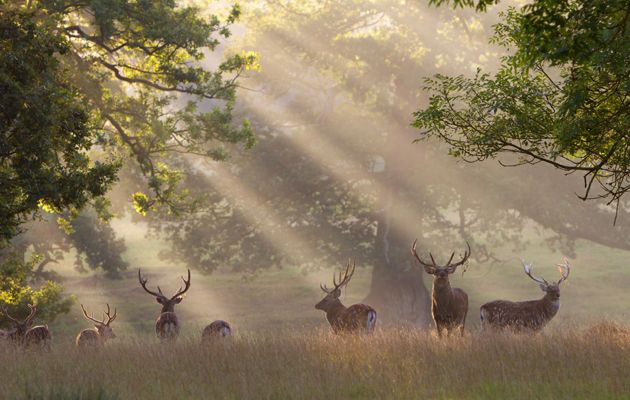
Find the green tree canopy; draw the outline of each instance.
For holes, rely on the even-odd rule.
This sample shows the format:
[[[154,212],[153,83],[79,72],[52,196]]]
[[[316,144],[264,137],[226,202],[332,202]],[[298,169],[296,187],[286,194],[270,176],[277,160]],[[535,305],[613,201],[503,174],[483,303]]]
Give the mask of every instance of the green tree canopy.
[[[178,168],[183,157],[191,154],[216,160],[226,159],[230,146],[251,147],[255,140],[247,120],[235,121],[232,114],[238,78],[245,70],[256,67],[256,54],[249,53],[221,55],[213,54],[223,39],[230,36],[230,26],[239,18],[240,8],[234,5],[223,16],[205,15],[198,9],[171,1],[117,1],[36,0],[32,1],[0,0],[0,190],[0,235],[3,258],[15,260],[28,253],[28,242],[19,249],[5,247],[27,220],[40,215],[40,210],[56,214],[63,230],[76,233],[72,243],[90,264],[117,263],[116,268],[108,271],[114,275],[126,266],[112,250],[122,248],[108,228],[88,229],[80,221],[72,222],[89,203],[103,219],[109,218],[107,192],[118,178],[121,165],[137,173],[139,184],[133,196],[134,206],[141,214],[160,207],[170,214],[182,214],[192,210],[196,202],[177,186],[183,175]],[[36,293],[27,286],[50,254],[41,259],[22,260],[22,266],[34,273],[22,274],[14,290]],[[22,300],[3,289],[0,295],[5,302],[14,304]],[[96,235],[102,240],[85,242]],[[31,300],[43,303],[32,293]]]
[[[569,173],[576,172],[583,175],[584,183],[581,199],[604,198],[611,203],[620,200],[630,187],[630,4],[623,0],[537,0],[519,9],[512,8],[503,15],[503,21],[495,26],[494,43],[504,47],[508,54],[502,58],[500,67],[494,75],[480,70],[474,77],[437,75],[426,80],[426,89],[431,95],[428,106],[415,113],[414,126],[450,144],[450,153],[469,161],[479,161],[507,154],[500,162],[513,165],[546,163]],[[472,2],[462,1],[454,4],[471,6]]]

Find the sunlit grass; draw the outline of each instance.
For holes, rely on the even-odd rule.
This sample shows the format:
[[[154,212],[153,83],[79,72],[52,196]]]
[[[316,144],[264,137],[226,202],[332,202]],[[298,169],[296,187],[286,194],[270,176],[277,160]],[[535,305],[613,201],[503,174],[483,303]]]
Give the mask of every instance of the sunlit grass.
[[[227,342],[202,347],[198,335],[180,339],[175,345],[160,345],[154,337],[143,336],[116,339],[99,351],[79,352],[68,344],[55,345],[50,353],[16,351],[10,348],[0,349],[0,375],[3,398],[65,398],[140,399],[163,398],[176,399],[365,399],[573,399],[630,398],[630,381],[626,378],[630,365],[630,329],[609,324],[584,330],[573,327],[532,336],[494,335],[474,332],[463,338],[439,339],[427,331],[405,330],[380,330],[373,336],[335,336],[325,331],[300,329],[241,333]]]

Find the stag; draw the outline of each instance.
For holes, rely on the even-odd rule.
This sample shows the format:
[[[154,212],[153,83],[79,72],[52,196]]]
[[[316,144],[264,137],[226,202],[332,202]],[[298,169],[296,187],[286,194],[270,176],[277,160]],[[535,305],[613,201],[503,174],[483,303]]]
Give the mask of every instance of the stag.
[[[492,301],[481,306],[480,311],[481,324],[483,328],[488,328],[503,329],[507,328],[515,332],[536,332],[542,329],[558,312],[560,305],[560,292],[559,285],[568,278],[570,270],[570,266],[565,258],[562,264],[556,264],[561,274],[560,279],[556,282],[549,283],[545,279],[537,277],[532,274],[532,264],[522,261],[525,274],[537,283],[545,294],[541,299],[528,301],[516,302],[502,300]]]
[[[226,321],[220,320],[216,320],[204,328],[202,335],[202,343],[208,343],[213,341],[216,339],[220,339],[232,336],[232,330],[230,325]]]
[[[435,261],[433,255],[429,252],[431,263],[425,261],[420,258],[416,251],[417,239],[413,243],[411,251],[413,255],[428,274],[433,275],[432,294],[432,316],[435,323],[438,334],[441,338],[443,330],[447,330],[447,335],[450,335],[453,329],[458,328],[462,337],[464,332],[465,322],[468,309],[468,295],[462,289],[450,287],[449,275],[454,273],[458,267],[466,263],[471,253],[470,245],[467,242],[467,249],[461,259],[457,263],[452,263],[455,253],[453,252],[445,266],[438,266]]]
[[[28,305],[30,312],[28,316],[23,320],[19,320],[11,316],[8,312],[6,308],[3,308],[3,312],[11,322],[13,326],[13,329],[5,333],[5,336],[17,344],[21,344],[25,346],[38,345],[49,350],[52,337],[47,325],[32,326],[34,317],[38,308],[33,305]]]
[[[95,328],[91,329],[85,329],[79,333],[76,339],[76,347],[96,346],[97,345],[102,346],[109,339],[117,338],[112,329],[109,325],[114,321],[117,315],[117,311],[116,308],[111,316],[109,303],[107,306],[107,310],[104,314],[102,320],[97,320],[91,314],[89,316],[82,303],[81,308],[86,319],[87,319],[95,323]]]
[[[162,305],[162,308],[159,316],[156,322],[156,335],[162,340],[172,340],[176,339],[180,331],[180,324],[174,310],[175,305],[180,303],[184,297],[183,295],[189,290],[191,278],[190,270],[188,270],[188,278],[187,280],[181,277],[185,285],[183,289],[180,287],[176,294],[169,298],[163,294],[159,286],[157,286],[158,292],[149,290],[146,286],[147,280],[142,277],[140,269],[138,271],[138,277],[140,284],[145,291],[155,297],[157,302]]]
[[[334,287],[332,289],[320,284],[320,289],[327,294],[320,302],[315,305],[315,308],[326,312],[326,317],[332,328],[335,333],[350,332],[364,332],[369,334],[374,331],[377,316],[376,312],[371,306],[363,304],[356,304],[346,308],[339,299],[341,292],[341,288],[348,284],[354,273],[355,269],[355,264],[351,267],[349,261],[344,272],[339,272],[338,282],[335,274],[333,274],[333,283]]]

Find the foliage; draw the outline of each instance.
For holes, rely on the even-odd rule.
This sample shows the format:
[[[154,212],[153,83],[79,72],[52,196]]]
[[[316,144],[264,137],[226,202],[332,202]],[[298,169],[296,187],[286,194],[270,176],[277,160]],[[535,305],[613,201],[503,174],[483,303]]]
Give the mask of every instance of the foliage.
[[[604,198],[611,202],[618,201],[630,188],[630,142],[627,135],[630,130],[630,6],[627,1],[538,0],[519,9],[511,9],[503,15],[503,22],[495,26],[493,41],[510,52],[503,58],[498,72],[493,75],[479,71],[474,77],[436,75],[427,81],[426,89],[431,95],[429,106],[415,113],[414,126],[449,144],[451,154],[469,161],[480,161],[507,153],[512,156],[502,159],[502,163],[514,165],[547,163],[563,171],[582,173],[585,187],[581,199]]]
[[[0,263],[0,299],[0,305],[5,306],[12,316],[18,318],[24,318],[29,314],[27,305],[32,304],[37,305],[36,321],[52,322],[58,314],[67,313],[74,302],[74,297],[63,297],[63,290],[60,285],[51,281],[47,281],[38,288],[31,287],[33,280],[33,270],[39,260],[36,255],[25,263],[22,256],[4,248]],[[0,319],[0,325],[7,326],[9,320],[3,315]]]
[[[68,54],[69,43],[43,26],[34,22],[34,14],[6,11],[0,21],[0,146],[0,239],[6,241],[17,233],[21,224],[40,208],[59,210],[67,208],[80,208],[92,199],[103,195],[116,178],[117,163],[92,161],[86,152],[92,147],[95,135],[100,131],[88,108],[84,106],[85,98],[72,83],[56,56]]]
[[[195,204],[179,186],[183,174],[177,168],[182,159],[192,155],[223,161],[232,147],[252,147],[255,139],[248,121],[233,119],[237,80],[244,71],[257,69],[258,55],[252,51],[227,56],[212,70],[207,66],[220,58],[211,59],[222,41],[230,36],[230,27],[240,16],[240,6],[234,5],[223,19],[213,15],[205,16],[196,7],[180,6],[171,0],[157,1],[104,0],[89,2],[70,0],[49,0],[33,1],[5,0],[0,2],[0,204],[0,239],[21,241],[15,257],[24,257],[31,246],[44,248],[39,264],[26,264],[38,278],[52,278],[41,267],[58,258],[70,243],[79,251],[77,266],[84,269],[84,260],[93,268],[104,268],[111,277],[127,266],[117,253],[125,248],[106,224],[90,226],[75,220],[86,205],[91,204],[103,221],[112,218],[105,195],[117,179],[121,166],[137,170],[144,202],[140,211],[163,208],[172,216],[192,211]],[[40,237],[28,243],[15,238],[24,222],[34,217],[42,217],[41,211],[57,214],[58,226],[70,236],[70,240],[54,235],[59,241],[51,244],[48,237]],[[28,279],[16,281],[26,292],[30,291]],[[14,296],[3,291],[2,296]]]

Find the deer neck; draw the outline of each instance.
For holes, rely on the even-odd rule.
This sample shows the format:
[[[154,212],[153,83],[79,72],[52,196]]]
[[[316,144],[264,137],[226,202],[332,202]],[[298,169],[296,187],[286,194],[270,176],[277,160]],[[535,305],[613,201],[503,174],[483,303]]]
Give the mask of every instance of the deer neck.
[[[444,278],[434,277],[432,291],[432,298],[434,306],[442,307],[442,305],[447,306],[451,303],[453,295],[451,286],[448,278]]]
[[[545,294],[545,296],[541,299],[541,303],[543,306],[544,311],[549,318],[553,317],[558,311],[560,307],[560,301],[558,298],[554,298],[550,295],[549,294]]]
[[[331,304],[330,304],[326,310],[326,316],[328,321],[332,323],[334,321],[338,318],[338,316],[342,314],[347,308],[343,305],[339,299],[337,299]]]

